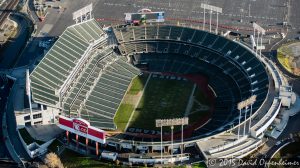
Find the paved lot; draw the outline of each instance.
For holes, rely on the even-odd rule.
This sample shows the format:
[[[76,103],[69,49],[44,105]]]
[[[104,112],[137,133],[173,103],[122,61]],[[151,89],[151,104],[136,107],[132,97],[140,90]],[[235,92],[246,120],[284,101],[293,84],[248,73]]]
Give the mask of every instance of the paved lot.
[[[155,11],[165,11],[166,19],[169,20],[174,18],[180,20],[180,23],[190,20],[187,24],[192,24],[202,26],[202,23],[195,23],[203,21],[203,14],[204,10],[201,7],[201,3],[205,3],[223,8],[223,13],[219,15],[220,24],[230,26],[237,26],[241,29],[251,27],[250,21],[256,21],[265,28],[274,28],[274,25],[281,23],[285,20],[285,16],[288,12],[286,0],[239,0],[237,4],[235,0],[209,0],[211,1],[203,0],[154,0],[150,1],[142,0],[84,0],[64,0],[61,5],[64,9],[60,11],[59,9],[49,9],[48,14],[44,22],[39,22],[32,8],[33,0],[29,0],[29,2],[31,13],[37,24],[37,34],[38,38],[34,38],[32,42],[28,45],[28,49],[23,53],[17,66],[22,66],[30,63],[39,56],[43,55],[42,49],[38,47],[38,42],[45,39],[58,36],[70,25],[74,24],[72,17],[73,12],[93,2],[93,15],[95,19],[105,19],[109,21],[98,21],[102,24],[122,24],[124,19],[124,13],[129,12],[136,12],[140,9],[145,8],[149,8]],[[295,0],[291,0],[293,5],[292,10],[296,10],[295,6],[299,4]],[[208,23],[209,17],[209,11],[206,9],[206,20]],[[291,15],[293,21],[297,21],[298,17]],[[216,14],[212,14],[212,20],[216,21]],[[281,27],[277,25],[276,28]],[[208,30],[208,25],[206,27]]]
[[[52,125],[40,125],[30,126],[26,128],[30,135],[35,139],[47,142],[48,141],[52,139],[57,137],[57,136],[63,132],[63,130],[58,127],[58,126],[54,124]]]
[[[201,7],[201,3],[205,3],[205,0],[163,0],[165,1],[157,0],[148,1],[142,0],[125,0],[121,1],[117,0],[87,0],[83,1],[77,0],[65,0],[63,7],[67,7],[64,12],[59,13],[57,9],[50,9],[45,21],[46,22],[38,23],[39,30],[46,24],[52,24],[56,26],[49,33],[50,36],[59,36],[66,27],[74,23],[72,19],[72,13],[90,3],[93,3],[94,8],[93,12],[95,19],[116,19],[122,21],[124,18],[124,13],[129,12],[136,12],[140,9],[145,8],[149,8],[155,11],[165,11],[166,18],[189,19],[202,21],[204,11]],[[230,25],[234,24],[244,26],[249,26],[250,21],[257,21],[262,25],[267,27],[271,25],[275,25],[283,22],[287,9],[286,4],[286,0],[240,0],[238,4],[235,0],[225,0],[221,1],[217,0],[212,0],[207,4],[218,6],[223,8],[223,13],[219,15],[220,24],[226,24]],[[209,21],[209,11],[206,9],[206,20]],[[215,13],[212,17],[213,21],[217,19]],[[243,22],[239,22],[242,18]]]

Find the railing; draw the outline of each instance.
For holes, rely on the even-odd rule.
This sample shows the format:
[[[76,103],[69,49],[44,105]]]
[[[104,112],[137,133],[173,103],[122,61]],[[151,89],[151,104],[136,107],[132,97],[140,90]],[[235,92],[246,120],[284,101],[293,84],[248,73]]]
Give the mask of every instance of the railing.
[[[255,137],[256,137],[267,129],[270,124],[272,123],[279,112],[281,104],[281,100],[279,98],[275,98],[270,109],[268,111],[266,115],[257,123],[251,128],[251,135]]]
[[[14,148],[14,147],[10,139],[7,128],[7,123],[6,114],[9,107],[7,107],[14,103],[13,102],[12,99],[13,99],[16,91],[16,84],[14,84],[12,88],[8,98],[7,101],[3,114],[2,119],[2,126],[3,135],[5,138],[5,144],[8,151],[13,160],[20,165],[21,165],[25,168],[25,166],[23,162],[19,156]]]

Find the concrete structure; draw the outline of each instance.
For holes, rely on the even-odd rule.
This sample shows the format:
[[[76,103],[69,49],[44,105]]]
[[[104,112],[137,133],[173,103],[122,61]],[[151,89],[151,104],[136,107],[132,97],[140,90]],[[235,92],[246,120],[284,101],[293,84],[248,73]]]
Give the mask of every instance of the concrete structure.
[[[59,110],[54,108],[49,107],[46,109],[37,109],[39,108],[33,109],[32,117],[32,121],[30,115],[30,111],[29,109],[25,109],[22,111],[15,111],[18,128],[22,128],[26,126],[35,125],[44,125],[56,123],[54,121],[58,118],[59,112]]]

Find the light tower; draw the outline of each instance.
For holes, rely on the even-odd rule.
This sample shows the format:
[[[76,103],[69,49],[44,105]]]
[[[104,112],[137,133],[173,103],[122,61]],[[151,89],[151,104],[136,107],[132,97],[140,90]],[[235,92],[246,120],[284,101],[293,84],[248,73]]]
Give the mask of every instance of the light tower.
[[[161,129],[161,164],[162,162],[162,150],[163,152],[162,143],[162,135],[163,135],[162,131],[162,127],[165,126],[170,126],[171,130],[171,156],[173,161],[173,132],[174,126],[181,125],[181,154],[183,154],[183,127],[184,125],[188,125],[188,118],[186,117],[183,118],[167,119],[156,119],[156,127],[160,127]]]
[[[243,131],[243,136],[245,136],[246,132],[246,126],[247,112],[249,105],[251,106],[250,110],[250,118],[251,116],[252,114],[252,106],[256,100],[256,95],[252,95],[252,96],[245,100],[240,102],[241,103],[238,103],[237,107],[239,111],[239,117],[238,134],[238,140],[240,136],[240,124],[241,120],[240,122],[242,116],[241,115],[241,111],[244,110],[245,110],[245,116],[244,114],[245,121]],[[249,124],[249,130],[250,128],[251,122],[251,118],[250,119]]]
[[[266,31],[264,30],[266,29],[264,29],[256,23],[253,23],[254,35],[254,40],[255,42],[255,37],[256,33],[255,33],[257,30],[257,37],[256,42],[257,40],[256,45],[256,56],[258,56],[258,49],[260,52],[260,54],[259,54],[261,58],[261,50],[265,48],[263,47],[262,43],[263,34],[264,36]],[[258,44],[259,42],[259,36],[260,38],[260,45]]]
[[[222,13],[222,8],[206,4],[202,3],[201,4],[201,8],[205,9],[204,10],[203,25],[203,30],[205,30],[205,23],[206,25],[205,21],[206,23],[205,19],[206,21],[205,15],[205,11],[206,9],[210,10],[210,19],[209,24],[210,22],[209,27],[209,28],[210,33],[212,28],[211,27],[212,13],[215,12],[216,12],[217,16],[217,22],[216,26],[215,33],[218,34],[218,19],[219,21],[218,17],[219,13]]]

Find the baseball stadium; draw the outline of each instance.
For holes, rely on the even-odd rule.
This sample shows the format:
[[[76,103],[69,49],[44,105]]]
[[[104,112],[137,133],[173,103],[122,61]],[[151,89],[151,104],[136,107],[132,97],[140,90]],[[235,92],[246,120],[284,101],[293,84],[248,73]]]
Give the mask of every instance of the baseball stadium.
[[[262,37],[267,32],[257,24],[253,23],[254,34],[250,36],[249,44],[232,37],[225,27],[218,27],[218,22],[211,23],[203,23],[203,27],[164,22],[164,12],[153,12],[149,9],[143,9],[135,13],[125,13],[125,22],[118,24],[104,25],[92,16],[90,7],[86,6],[83,10],[72,13],[75,23],[65,28],[43,57],[30,69],[26,71],[26,95],[30,110],[20,116],[16,116],[17,124],[26,126],[53,124],[58,135],[54,138],[62,140],[67,148],[79,153],[114,162],[119,161],[125,165],[168,166],[201,162],[208,164],[211,158],[245,158],[263,146],[267,140],[266,133],[282,108],[291,106],[293,93],[284,77],[274,63],[262,55]],[[37,144],[26,149],[28,155],[32,158],[40,155],[44,146]],[[217,12],[222,12],[220,8],[204,5],[203,7]]]
[[[95,20],[91,19],[68,27],[51,48],[30,75],[32,97],[34,102],[49,106],[60,110],[60,115],[70,118],[79,118],[89,122],[93,126],[102,130],[107,130],[106,141],[110,146],[115,146],[116,150],[124,148],[157,152],[161,151],[161,142],[163,143],[164,153],[179,150],[179,160],[189,156],[183,149],[195,144],[201,147],[204,157],[241,157],[254,150],[263,142],[262,135],[263,129],[269,120],[263,116],[278,112],[281,103],[276,96],[276,83],[280,82],[271,66],[245,45],[231,40],[223,36],[198,29],[173,25],[159,24],[134,26],[128,25],[119,25],[104,31]],[[234,134],[223,139],[229,147],[232,140],[239,144],[236,148],[246,148],[240,151],[224,147],[220,152],[213,149],[204,149],[200,146],[208,139],[220,136],[224,137],[227,132]],[[155,125],[156,119],[182,118],[187,117],[189,121],[185,126],[163,127],[163,132]],[[240,109],[243,117],[239,117],[238,103],[254,95],[257,99],[251,104],[251,108]],[[236,127],[240,128],[239,123],[244,131],[241,139]],[[116,43],[109,43],[109,41],[116,41]],[[172,142],[173,149],[169,148]],[[138,145],[133,147],[133,142]]]

